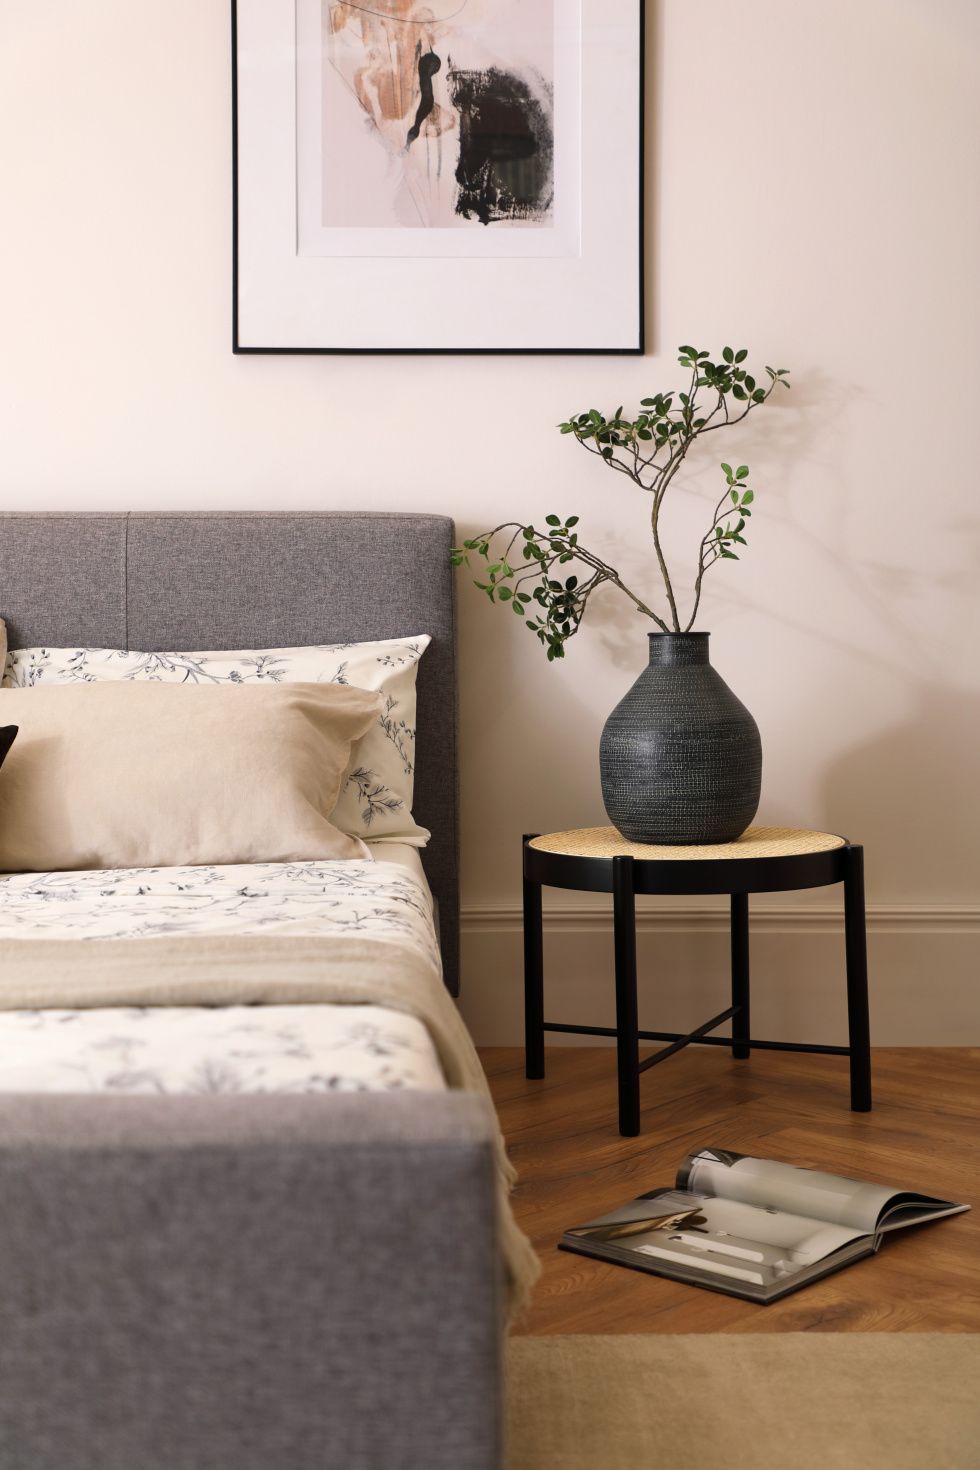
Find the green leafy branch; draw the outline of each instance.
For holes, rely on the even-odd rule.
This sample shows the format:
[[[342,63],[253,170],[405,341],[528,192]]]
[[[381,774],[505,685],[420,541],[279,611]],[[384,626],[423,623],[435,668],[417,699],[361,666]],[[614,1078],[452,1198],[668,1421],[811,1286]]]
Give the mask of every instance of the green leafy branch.
[[[745,532],[755,494],[748,484],[749,466],[721,464],[726,487],[700,545],[691,614],[683,624],[659,531],[666,493],[695,443],[706,434],[738,424],[769,399],[778,384],[788,388],[788,370],[765,367],[768,384],[763,388],[744,365],[748,351],[726,346],[716,363],[706,351],[682,345],[678,362],[691,373],[685,388],[643,398],[635,418],[625,418],[621,405],[610,418],[591,408],[559,425],[562,435],[572,435],[580,445],[651,497],[649,524],[667,606],[663,617],[647,605],[625,585],[617,570],[578,540],[578,517],[546,516],[546,529],[509,521],[464,542],[452,555],[454,565],[470,565],[471,555],[486,563],[474,583],[494,602],[509,602],[546,647],[549,660],[564,656],[564,643],[577,632],[591,595],[606,581],[615,586],[664,632],[689,632],[699,611],[705,574],[719,561],[740,559],[733,546],[746,546]],[[574,562],[578,568],[566,577],[553,572]]]
[[[473,556],[485,563],[474,583],[493,603],[507,603],[546,648],[549,661],[564,656],[564,643],[577,631],[590,596],[604,581],[612,584],[628,597],[640,612],[654,620],[666,632],[668,626],[625,585],[615,568],[579,543],[576,515],[563,519],[553,514],[546,516],[546,530],[514,522],[504,523],[468,541],[452,552],[453,566],[470,565]],[[554,574],[557,567],[564,568],[575,561],[580,569],[566,576]],[[504,551],[491,561],[491,548],[499,536]]]

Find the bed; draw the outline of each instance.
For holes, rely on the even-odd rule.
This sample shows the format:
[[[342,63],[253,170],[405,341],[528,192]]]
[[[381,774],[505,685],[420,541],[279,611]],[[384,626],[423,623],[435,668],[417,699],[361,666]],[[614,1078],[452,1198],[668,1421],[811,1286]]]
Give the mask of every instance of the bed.
[[[0,1458],[4,1465],[74,1470],[315,1467],[487,1470],[500,1465],[500,1364],[505,1278],[523,1248],[500,1201],[500,1141],[445,990],[458,991],[458,908],[452,523],[442,517],[377,515],[6,515],[0,516],[0,606],[11,647],[95,647],[144,650],[281,648],[431,634],[419,671],[415,818],[432,833],[426,849],[370,843],[361,861],[15,874],[0,881],[0,1198]],[[188,992],[188,949],[199,929],[228,949],[228,974]],[[372,943],[394,978],[377,1005],[343,969],[344,956]],[[69,1005],[37,1001],[36,955],[63,955]],[[308,947],[317,965],[276,968],[284,937],[292,957]],[[425,1005],[402,1005],[398,997],[429,985]],[[337,957],[326,987],[323,954]]]

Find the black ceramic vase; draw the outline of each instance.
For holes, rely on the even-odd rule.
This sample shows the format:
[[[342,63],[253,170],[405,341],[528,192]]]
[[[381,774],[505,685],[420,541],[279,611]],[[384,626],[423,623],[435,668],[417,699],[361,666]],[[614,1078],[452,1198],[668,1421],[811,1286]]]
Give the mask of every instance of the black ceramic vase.
[[[761,740],[755,720],[709,663],[708,633],[651,633],[649,664],[610,715],[600,738],[600,767],[603,801],[610,820],[625,838],[636,842],[675,845],[710,844],[736,840],[751,822],[757,810],[761,791]]]

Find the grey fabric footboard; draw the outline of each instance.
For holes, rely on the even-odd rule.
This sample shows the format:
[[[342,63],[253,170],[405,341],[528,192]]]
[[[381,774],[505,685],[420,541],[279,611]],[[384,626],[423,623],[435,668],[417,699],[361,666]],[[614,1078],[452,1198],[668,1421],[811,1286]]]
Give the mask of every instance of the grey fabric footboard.
[[[469,1095],[408,1093],[319,1096],[0,1096],[0,1470],[500,1470],[502,1313],[491,1132],[485,1103]]]

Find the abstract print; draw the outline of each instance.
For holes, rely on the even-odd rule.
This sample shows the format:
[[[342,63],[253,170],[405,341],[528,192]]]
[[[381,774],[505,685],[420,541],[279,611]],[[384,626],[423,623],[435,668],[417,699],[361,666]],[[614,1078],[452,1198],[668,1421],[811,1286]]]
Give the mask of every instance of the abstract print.
[[[322,223],[324,227],[452,228],[541,226],[551,224],[555,197],[553,0],[323,0]]]

